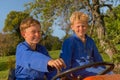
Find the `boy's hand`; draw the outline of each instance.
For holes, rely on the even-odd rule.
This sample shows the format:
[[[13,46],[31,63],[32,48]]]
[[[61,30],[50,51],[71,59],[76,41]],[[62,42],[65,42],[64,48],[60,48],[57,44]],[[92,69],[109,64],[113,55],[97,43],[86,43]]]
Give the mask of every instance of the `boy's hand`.
[[[48,65],[52,67],[55,67],[57,70],[61,70],[62,68],[66,68],[66,64],[64,62],[60,57],[59,59],[53,60],[53,59],[49,61],[48,60]]]

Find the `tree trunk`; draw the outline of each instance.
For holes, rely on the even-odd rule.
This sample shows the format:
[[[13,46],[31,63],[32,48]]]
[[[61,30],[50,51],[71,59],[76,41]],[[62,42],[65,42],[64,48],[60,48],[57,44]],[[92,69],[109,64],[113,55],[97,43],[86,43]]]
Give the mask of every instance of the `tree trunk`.
[[[107,37],[106,31],[104,26],[104,22],[101,23],[101,21],[97,21],[97,32],[98,38],[100,42],[100,44],[103,48],[104,52],[108,55],[111,60],[112,60],[113,53],[114,54],[117,52],[116,49],[112,43],[111,43]]]
[[[117,50],[116,49],[112,43],[111,43],[107,37],[106,30],[105,29],[104,16],[101,15],[100,10],[99,0],[91,0],[93,1],[93,5],[94,5],[91,11],[92,11],[93,21],[94,23],[95,21],[95,25],[93,22],[93,25],[97,27],[97,32],[98,38],[100,42],[100,45],[104,48],[102,49],[106,52],[104,53],[108,53],[106,54],[110,57],[111,61],[112,59],[113,54],[115,54]]]

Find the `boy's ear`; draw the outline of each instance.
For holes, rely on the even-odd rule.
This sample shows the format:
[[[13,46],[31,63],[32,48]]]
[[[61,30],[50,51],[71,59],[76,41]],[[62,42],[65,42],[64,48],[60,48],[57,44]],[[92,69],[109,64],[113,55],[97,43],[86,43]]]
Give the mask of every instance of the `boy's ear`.
[[[21,31],[21,35],[24,39],[25,33],[25,31]]]

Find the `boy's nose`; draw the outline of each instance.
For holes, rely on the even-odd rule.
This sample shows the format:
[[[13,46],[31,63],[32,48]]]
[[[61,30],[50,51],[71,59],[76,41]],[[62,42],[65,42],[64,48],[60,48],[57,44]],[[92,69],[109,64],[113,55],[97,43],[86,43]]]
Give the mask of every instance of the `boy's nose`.
[[[40,33],[38,32],[37,31],[35,35],[37,36],[40,36]]]

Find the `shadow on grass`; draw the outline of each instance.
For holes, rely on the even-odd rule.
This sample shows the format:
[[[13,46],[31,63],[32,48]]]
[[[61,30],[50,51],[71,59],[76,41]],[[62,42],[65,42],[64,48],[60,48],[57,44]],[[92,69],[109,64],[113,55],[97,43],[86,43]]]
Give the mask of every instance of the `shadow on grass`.
[[[8,63],[5,62],[1,62],[0,65],[0,71],[3,71],[8,69]]]

